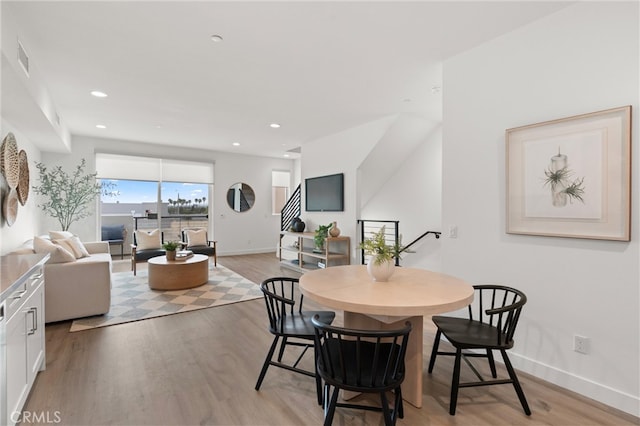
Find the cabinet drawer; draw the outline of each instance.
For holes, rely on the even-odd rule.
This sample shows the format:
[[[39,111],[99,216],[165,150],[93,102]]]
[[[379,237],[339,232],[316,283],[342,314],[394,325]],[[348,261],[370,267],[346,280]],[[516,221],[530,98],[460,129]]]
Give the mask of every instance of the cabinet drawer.
[[[11,319],[14,314],[19,311],[22,306],[42,281],[44,278],[43,268],[39,267],[20,284],[16,290],[9,295],[6,301],[6,309],[5,316],[7,320]]]

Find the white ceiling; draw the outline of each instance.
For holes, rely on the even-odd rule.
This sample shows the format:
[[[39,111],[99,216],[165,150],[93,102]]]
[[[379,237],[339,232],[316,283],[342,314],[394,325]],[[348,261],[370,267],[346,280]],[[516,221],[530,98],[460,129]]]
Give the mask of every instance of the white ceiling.
[[[73,135],[85,135],[277,157],[312,140],[391,114],[410,112],[441,121],[441,94],[431,88],[442,85],[441,61],[567,6],[564,2],[300,2],[132,1],[126,2],[68,1],[2,1],[2,6],[17,23],[23,45],[44,76],[58,113]],[[110,96],[101,100],[89,95],[92,90],[102,90]],[[225,40],[215,44],[210,38],[215,33]],[[278,130],[268,127],[273,121],[282,124]],[[96,124],[106,124],[106,129],[95,128]]]

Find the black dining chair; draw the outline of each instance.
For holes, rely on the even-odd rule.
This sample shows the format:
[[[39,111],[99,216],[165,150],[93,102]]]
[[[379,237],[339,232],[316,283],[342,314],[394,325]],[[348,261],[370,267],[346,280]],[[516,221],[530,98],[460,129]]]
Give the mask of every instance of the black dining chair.
[[[474,301],[468,308],[468,318],[441,316],[433,316],[432,319],[437,329],[427,372],[432,373],[437,355],[455,356],[449,411],[451,415],[455,415],[459,388],[512,383],[526,415],[532,414],[520,383],[506,352],[513,347],[515,330],[523,307],[527,300],[525,294],[514,288],[497,285],[476,285]],[[493,380],[485,380],[469,360],[472,357],[487,357]],[[500,351],[510,379],[498,379],[492,350]],[[461,359],[467,363],[479,381],[460,383]],[[440,339],[443,334],[455,348],[455,352],[438,351]],[[474,350],[474,352],[461,352],[464,350]]]
[[[324,323],[331,324],[335,317],[335,313],[330,311],[303,311],[303,296],[299,291],[299,278],[275,277],[264,280],[260,287],[263,293],[269,321],[269,332],[275,336],[266,357],[255,388],[259,390],[264,379],[269,366],[277,367],[314,377],[316,381],[316,389],[318,404],[322,404],[322,388],[320,379],[315,370],[315,333],[312,318],[317,315]],[[314,349],[314,370],[310,371],[298,367],[298,365],[309,348]],[[283,357],[287,346],[299,347],[303,348],[301,352],[294,363],[288,364],[283,362]],[[273,359],[279,341],[280,347],[276,360]]]
[[[336,327],[325,323],[316,315],[312,320],[316,330],[317,372],[324,381],[324,390],[325,426],[332,425],[336,407],[352,408],[376,411],[382,411],[385,425],[395,425],[397,418],[404,417],[401,387],[405,377],[404,361],[411,325],[408,321],[403,328],[392,330],[361,330]],[[381,403],[380,407],[338,402],[339,390],[379,394]],[[387,392],[394,392],[393,408],[389,407]]]

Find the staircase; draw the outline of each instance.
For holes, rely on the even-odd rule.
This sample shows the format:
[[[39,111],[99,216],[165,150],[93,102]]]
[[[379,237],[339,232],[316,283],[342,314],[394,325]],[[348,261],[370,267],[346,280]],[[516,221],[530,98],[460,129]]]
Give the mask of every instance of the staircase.
[[[289,198],[284,206],[281,211],[281,231],[289,230],[291,226],[293,219],[301,215],[301,185],[298,185],[297,187]]]

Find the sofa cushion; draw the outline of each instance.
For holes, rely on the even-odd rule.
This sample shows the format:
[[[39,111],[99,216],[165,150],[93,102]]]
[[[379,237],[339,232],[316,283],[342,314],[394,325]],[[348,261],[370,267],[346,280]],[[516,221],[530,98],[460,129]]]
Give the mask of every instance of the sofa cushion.
[[[90,256],[90,254],[77,236],[72,236],[74,237],[63,239],[54,239],[52,243],[59,245],[64,248],[68,251],[72,253],[76,259]]]
[[[47,263],[62,263],[73,262],[76,260],[75,256],[63,247],[55,244],[51,241],[47,239],[36,236],[34,239],[34,249],[35,253],[50,253],[50,258]]]
[[[51,240],[61,239],[65,239],[70,238],[74,236],[72,232],[66,231],[49,231],[49,236]]]
[[[207,241],[207,233],[205,229],[194,230],[190,229],[185,231],[187,242],[187,247],[202,246],[207,246],[208,242]]]
[[[162,245],[161,242],[161,235],[160,230],[156,229],[149,232],[141,230],[136,230],[135,233],[136,243],[138,250],[156,249],[160,249]]]

